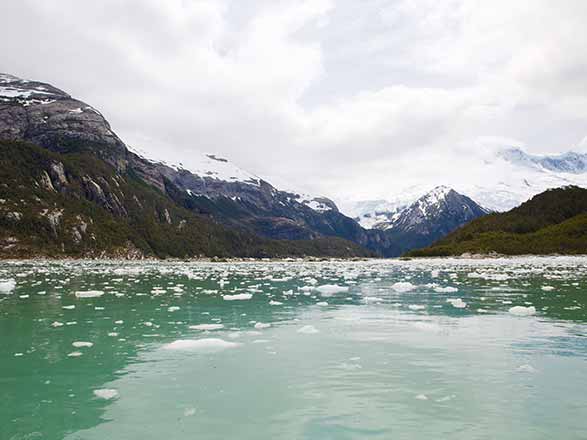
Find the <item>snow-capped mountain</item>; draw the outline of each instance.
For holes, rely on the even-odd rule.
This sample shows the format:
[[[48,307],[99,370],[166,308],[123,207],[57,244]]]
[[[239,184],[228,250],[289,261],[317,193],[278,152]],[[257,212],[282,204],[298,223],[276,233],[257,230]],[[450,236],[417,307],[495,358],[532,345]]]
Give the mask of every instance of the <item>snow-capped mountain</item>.
[[[393,244],[387,251],[387,256],[400,255],[411,249],[428,246],[463,225],[489,212],[469,198],[445,186],[439,186],[428,192],[407,207],[399,211],[387,222],[380,223],[378,226]]]
[[[440,186],[427,193],[396,215],[393,220],[384,228],[388,230],[414,232],[425,235],[433,234],[439,236],[445,235],[460,226],[476,218],[488,213],[488,211],[480,206],[468,197],[458,193],[452,189],[445,186]]]
[[[466,163],[456,170],[445,170],[441,183],[469,197],[485,209],[501,212],[510,210],[540,193],[548,189],[572,185],[587,187],[587,154],[572,152],[555,155],[532,155],[517,147],[505,146],[477,156],[471,156]],[[404,187],[396,185],[391,186],[386,199],[348,202],[341,205],[341,211],[354,218],[365,228],[386,229],[393,225],[403,210],[432,189],[423,183],[422,185]]]

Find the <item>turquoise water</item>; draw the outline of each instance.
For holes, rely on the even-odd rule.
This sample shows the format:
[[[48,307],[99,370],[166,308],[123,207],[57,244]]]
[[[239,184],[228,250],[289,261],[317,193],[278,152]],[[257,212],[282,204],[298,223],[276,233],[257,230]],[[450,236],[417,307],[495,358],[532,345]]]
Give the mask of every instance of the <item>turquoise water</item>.
[[[560,257],[483,260],[434,260],[343,262],[143,263],[111,262],[3,262],[0,269],[0,439],[321,439],[586,439],[587,434],[587,258]]]

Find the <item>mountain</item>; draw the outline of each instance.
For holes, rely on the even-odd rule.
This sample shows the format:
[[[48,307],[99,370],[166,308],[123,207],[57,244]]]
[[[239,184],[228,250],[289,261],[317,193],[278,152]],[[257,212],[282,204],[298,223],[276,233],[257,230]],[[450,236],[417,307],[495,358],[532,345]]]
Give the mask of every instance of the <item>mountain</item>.
[[[0,237],[4,255],[141,255],[174,256],[215,255],[267,256],[284,255],[370,255],[364,248],[341,238],[341,227],[354,232],[354,241],[359,242],[362,229],[351,220],[341,214],[326,200],[300,200],[298,195],[279,191],[263,180],[238,170],[223,159],[210,155],[203,158],[202,167],[193,173],[185,169],[147,160],[128,149],[97,110],[48,84],[20,79],[10,75],[0,75],[0,123],[2,187]]]
[[[504,212],[518,206],[532,197],[548,189],[572,185],[587,187],[587,153],[569,152],[556,155],[532,155],[517,147],[503,145],[486,149],[480,148],[465,158],[456,156],[455,161],[462,160],[452,168],[438,170],[437,177],[442,183],[460,193],[465,194],[481,206],[491,211]],[[341,205],[341,211],[354,218],[365,228],[383,228],[400,212],[433,188],[428,184],[418,184],[405,186],[397,185],[386,188],[387,192],[385,199],[348,202]]]
[[[372,253],[388,257],[397,256],[409,249],[428,245],[441,236],[484,212],[471,201],[450,190],[435,190],[421,200],[406,198],[393,215],[381,219],[380,229],[365,229],[353,219],[341,212],[333,201],[327,198],[278,189],[262,178],[239,168],[227,159],[214,154],[190,155],[189,165],[148,159],[128,146],[116,135],[103,115],[91,106],[48,84],[20,79],[10,75],[0,75],[0,135],[5,182],[11,182],[11,188],[19,188],[2,209],[6,215],[13,212],[18,214],[4,222],[5,249],[33,253],[35,249],[52,248],[52,253],[94,255],[103,252],[166,256],[213,255],[283,255],[287,253],[317,255],[366,255]],[[18,232],[26,223],[35,234],[35,241]],[[66,229],[55,227],[53,217]],[[32,209],[24,209],[22,202]]]
[[[439,186],[421,197],[413,203],[397,213],[389,220],[379,224],[379,228],[383,229],[386,235],[394,245],[385,251],[388,256],[395,256],[400,255],[409,250],[428,246],[463,225],[477,218],[489,214],[486,210],[469,198],[445,186]]]
[[[548,190],[506,213],[493,213],[473,221],[435,243],[431,247],[410,252],[411,256],[431,256],[460,255],[464,253],[486,254],[494,252],[511,255],[528,254],[587,254],[587,189],[571,186]]]

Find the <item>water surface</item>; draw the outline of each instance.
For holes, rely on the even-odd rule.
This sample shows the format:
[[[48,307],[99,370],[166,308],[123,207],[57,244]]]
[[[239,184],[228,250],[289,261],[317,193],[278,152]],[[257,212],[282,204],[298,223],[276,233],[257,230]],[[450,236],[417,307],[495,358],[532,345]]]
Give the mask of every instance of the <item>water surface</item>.
[[[440,438],[447,439],[587,439],[587,257],[560,257],[481,260],[434,260],[346,262],[139,263],[119,262],[3,262],[0,270],[0,338],[0,439],[9,439],[338,439]]]

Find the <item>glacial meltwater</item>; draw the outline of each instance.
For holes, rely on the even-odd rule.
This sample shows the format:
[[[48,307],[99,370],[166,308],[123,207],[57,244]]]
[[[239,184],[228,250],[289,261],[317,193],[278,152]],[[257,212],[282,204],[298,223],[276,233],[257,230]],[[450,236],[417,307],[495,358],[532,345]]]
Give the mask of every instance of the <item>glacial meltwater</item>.
[[[287,439],[586,439],[587,431],[587,257],[538,257],[503,259],[384,260],[351,262],[229,262],[225,263],[68,261],[62,262],[23,261],[0,263],[0,440],[41,439],[98,440]]]

